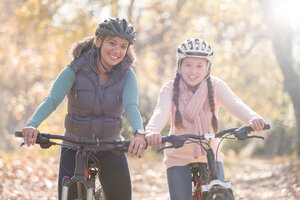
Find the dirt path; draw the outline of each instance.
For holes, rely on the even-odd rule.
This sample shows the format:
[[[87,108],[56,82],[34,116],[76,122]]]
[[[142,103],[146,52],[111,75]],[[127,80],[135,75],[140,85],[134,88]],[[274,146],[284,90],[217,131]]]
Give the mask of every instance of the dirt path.
[[[298,179],[300,172],[299,165],[293,164],[288,162],[282,163],[275,163],[270,160],[254,159],[236,159],[225,164],[225,168],[227,179],[231,181],[233,188],[236,200],[300,200],[300,181]],[[13,162],[4,162],[4,157],[0,157],[0,199],[4,199],[15,200],[15,199],[26,200],[44,199],[51,200],[57,199],[57,171],[58,165],[57,160],[53,158],[46,160],[40,160],[34,155],[15,157]],[[145,158],[143,159],[137,159],[129,160],[130,169],[132,178],[133,196],[133,200],[168,200],[168,190],[164,167],[161,160],[151,162],[150,159]]]
[[[300,200],[300,180],[298,180],[300,173],[299,164],[298,166],[289,162],[274,163],[273,161],[260,159],[235,159],[225,164],[226,178],[231,181],[235,197],[236,200]],[[154,199],[165,200],[169,199],[168,194],[167,182],[164,171],[164,166],[160,163],[144,164],[138,169],[132,162],[131,167],[132,172],[134,200],[152,200]],[[140,175],[144,173],[144,178]]]
[[[239,163],[236,161],[229,163],[228,168],[230,167],[230,172],[228,169],[229,178],[232,183],[234,190],[236,200],[300,200],[300,183],[297,177],[299,177],[299,165],[293,164],[289,162],[275,163],[271,160],[251,159],[244,159],[239,161]]]

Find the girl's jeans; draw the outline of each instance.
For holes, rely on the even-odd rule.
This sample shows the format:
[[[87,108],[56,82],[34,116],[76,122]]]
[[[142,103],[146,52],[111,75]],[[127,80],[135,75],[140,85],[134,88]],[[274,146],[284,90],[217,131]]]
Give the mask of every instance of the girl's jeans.
[[[114,199],[131,200],[131,183],[129,171],[126,157],[124,153],[117,153],[104,151],[94,153],[100,162],[101,167],[100,172],[100,180],[107,200],[116,200]],[[61,151],[61,155],[60,164],[58,184],[59,196],[59,200],[61,197],[62,189],[62,185],[61,183],[64,176],[69,176],[70,178],[73,176],[75,168],[75,158],[76,152],[75,150],[67,149],[63,147]],[[74,183],[69,189],[68,199],[73,200],[77,198],[77,187]]]
[[[167,175],[169,191],[171,200],[192,200],[192,180],[190,166],[188,165],[184,165],[186,166],[177,166],[171,167],[167,169]],[[219,171],[218,169],[217,171],[218,172],[218,177],[221,181],[225,181],[224,170],[223,165],[221,162],[217,162]],[[203,174],[204,170],[206,167],[206,163],[200,163],[200,174]]]

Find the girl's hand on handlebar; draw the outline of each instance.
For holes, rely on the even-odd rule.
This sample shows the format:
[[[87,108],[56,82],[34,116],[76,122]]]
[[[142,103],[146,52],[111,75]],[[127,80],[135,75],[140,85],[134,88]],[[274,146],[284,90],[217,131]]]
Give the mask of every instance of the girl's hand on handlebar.
[[[156,146],[162,143],[162,137],[160,133],[156,133],[150,132],[152,133],[147,133],[145,137],[149,146]]]
[[[37,128],[30,126],[28,127],[24,127],[22,130],[22,137],[23,135],[25,145],[27,145],[27,147],[33,146],[35,144],[39,130]]]
[[[250,124],[249,124],[254,131],[261,132],[263,130],[265,123],[264,119],[261,117],[255,117],[250,120]]]
[[[128,148],[128,154],[132,156],[133,157],[135,156],[140,157],[141,154],[143,149],[144,149],[146,145],[145,136],[141,134],[136,133],[134,137],[130,139],[130,144]]]

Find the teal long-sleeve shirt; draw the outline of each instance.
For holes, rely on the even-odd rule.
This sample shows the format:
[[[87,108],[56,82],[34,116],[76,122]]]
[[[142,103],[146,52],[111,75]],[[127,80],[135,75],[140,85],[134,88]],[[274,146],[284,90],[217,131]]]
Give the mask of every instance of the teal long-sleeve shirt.
[[[36,128],[51,114],[62,101],[71,88],[75,80],[76,76],[75,72],[68,66],[64,68],[55,81],[50,91],[47,96],[44,100],[35,111],[29,122],[28,121],[27,126],[32,126]],[[139,109],[139,91],[137,83],[136,75],[132,69],[130,69],[128,76],[126,80],[122,95],[122,101],[126,116],[128,119],[134,133],[137,129],[143,129],[143,126],[141,116]]]

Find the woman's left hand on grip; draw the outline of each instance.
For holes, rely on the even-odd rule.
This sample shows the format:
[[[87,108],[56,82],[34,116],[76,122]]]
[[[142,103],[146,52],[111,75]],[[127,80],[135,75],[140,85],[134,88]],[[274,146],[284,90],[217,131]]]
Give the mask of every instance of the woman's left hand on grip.
[[[133,158],[134,156],[139,157],[141,155],[142,151],[145,147],[146,145],[145,136],[141,134],[136,133],[134,137],[130,139],[130,144],[128,150],[128,154],[132,156]]]

